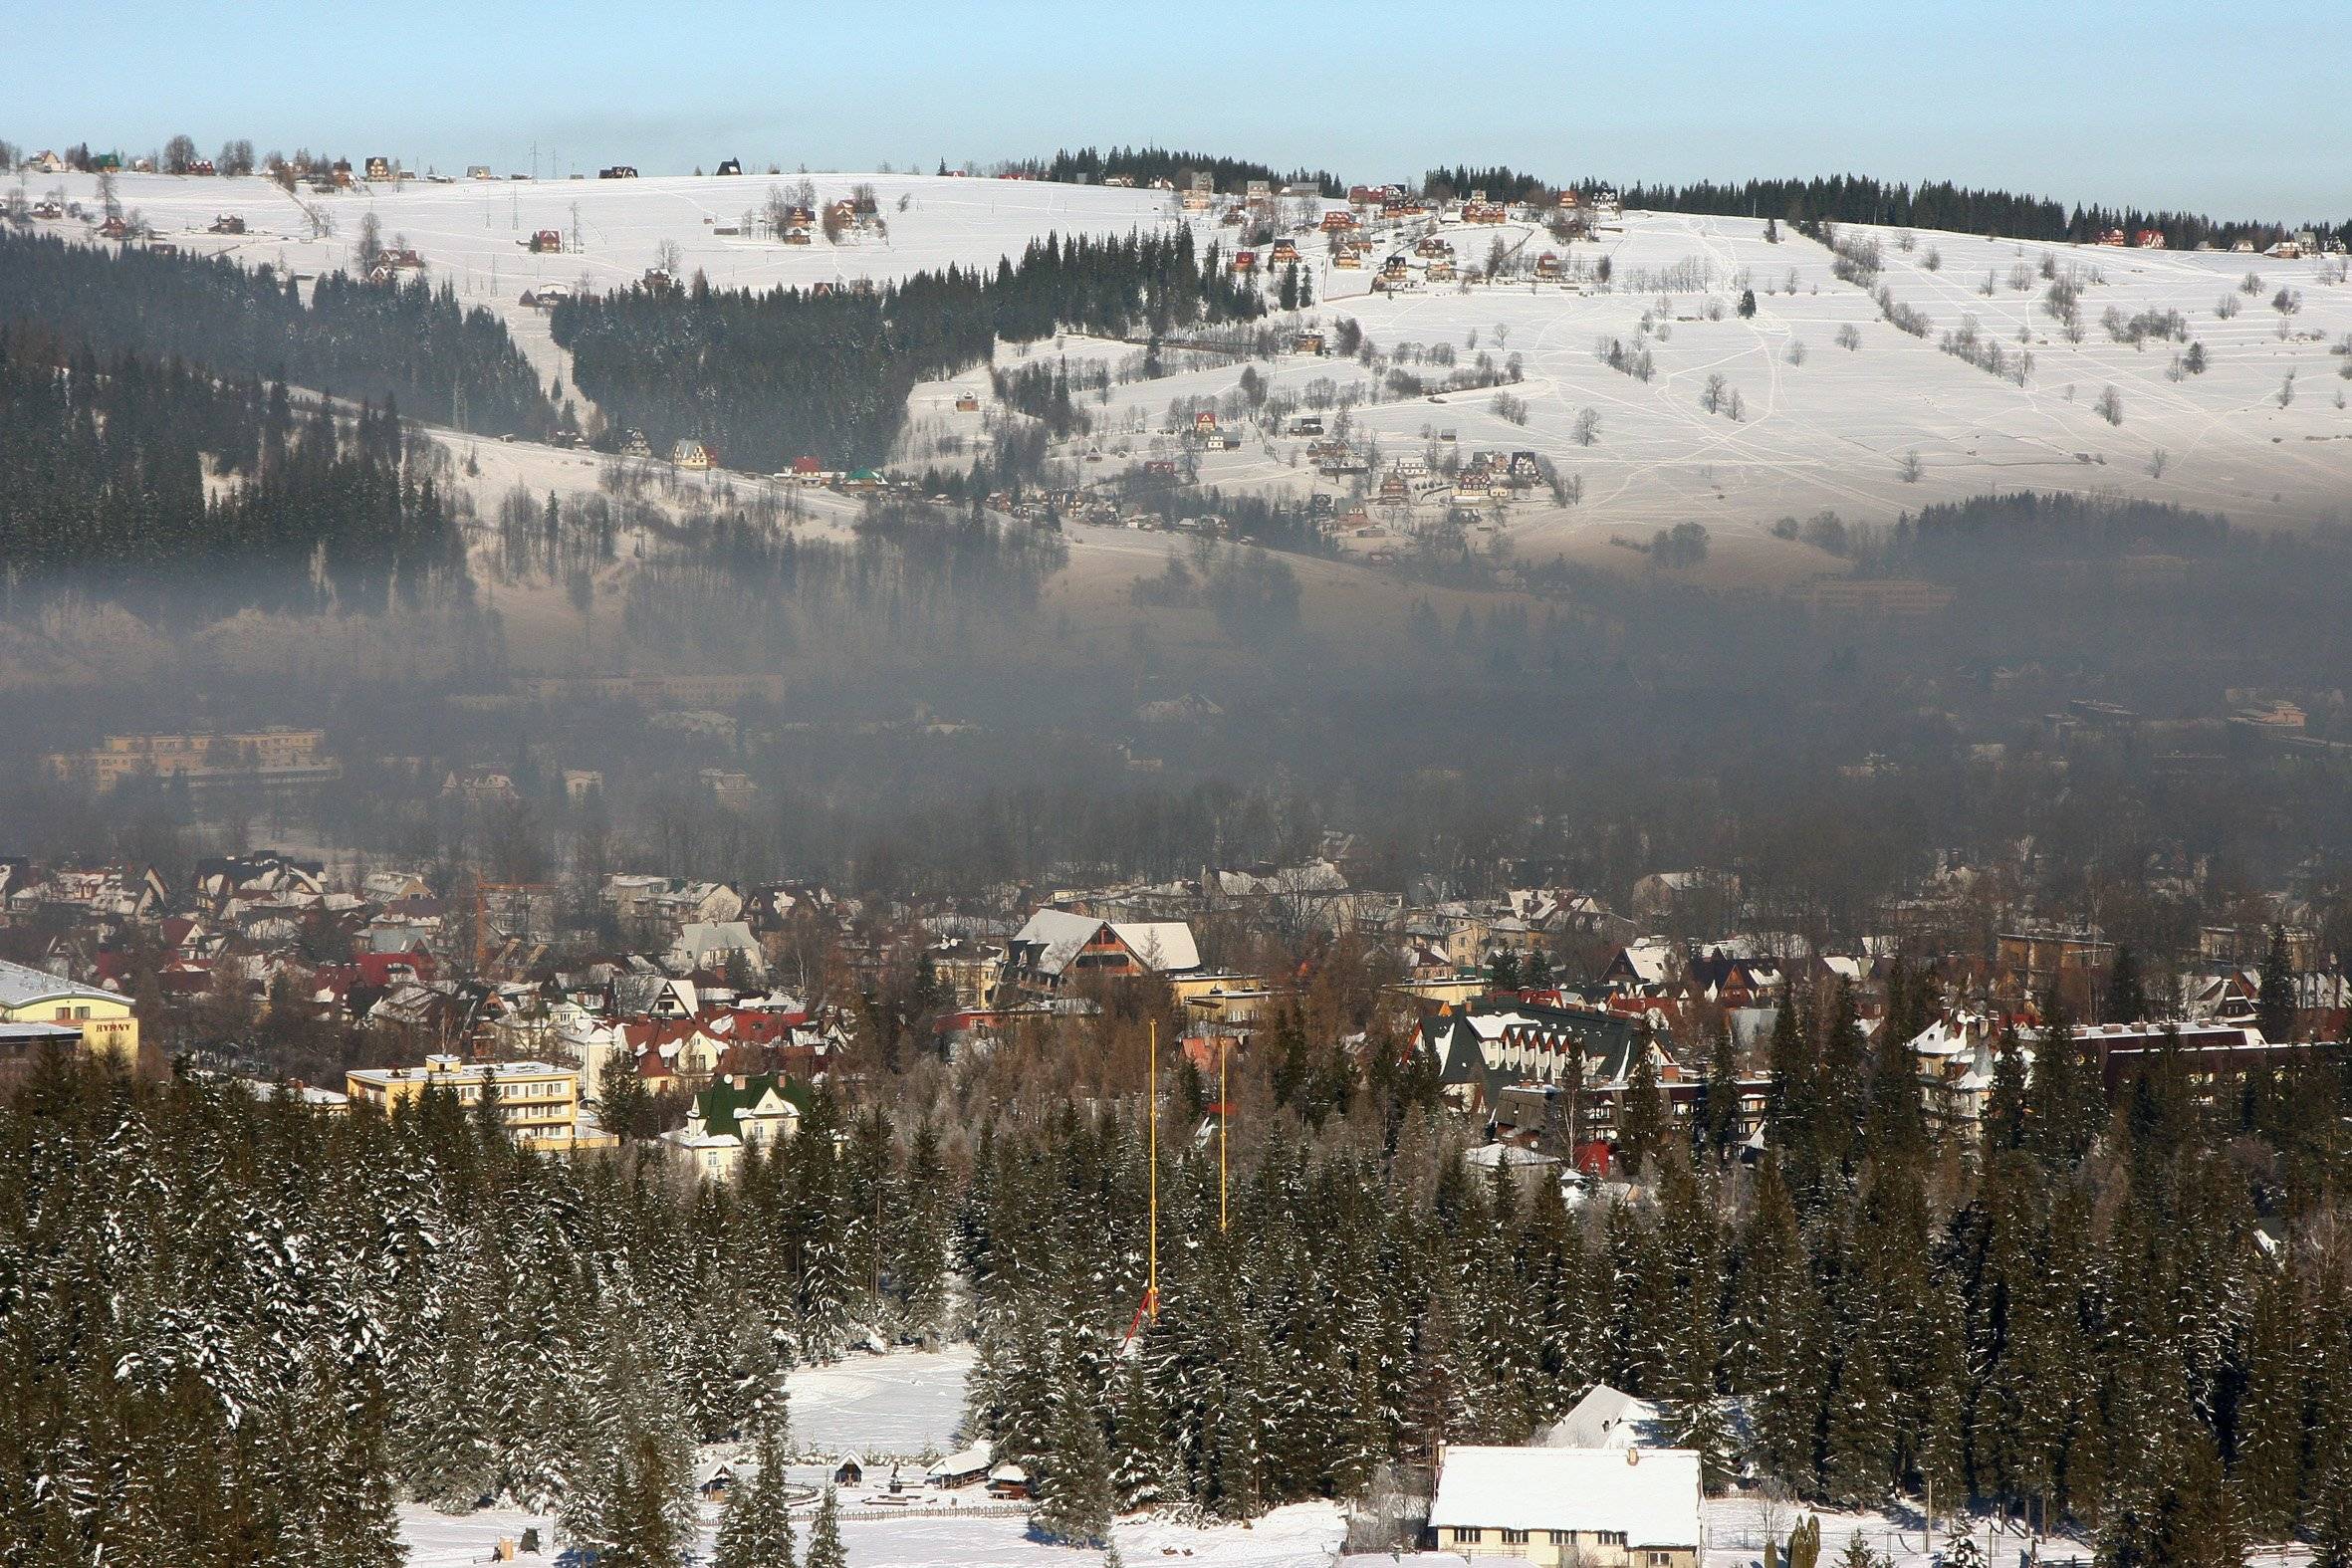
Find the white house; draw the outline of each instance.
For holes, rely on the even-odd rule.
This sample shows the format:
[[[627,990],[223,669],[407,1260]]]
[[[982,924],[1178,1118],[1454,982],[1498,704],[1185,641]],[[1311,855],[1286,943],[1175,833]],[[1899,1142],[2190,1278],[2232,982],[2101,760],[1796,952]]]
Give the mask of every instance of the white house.
[[[722,1181],[734,1176],[746,1147],[770,1152],[797,1132],[803,1109],[791,1096],[797,1092],[777,1073],[721,1078],[696,1097],[684,1128],[666,1134],[663,1141],[699,1175]]]
[[[1443,1449],[1429,1522],[1438,1549],[1473,1557],[1511,1557],[1548,1568],[1573,1563],[1583,1568],[1698,1568],[1704,1548],[1700,1455],[1686,1450],[1479,1447],[1465,1446]]]

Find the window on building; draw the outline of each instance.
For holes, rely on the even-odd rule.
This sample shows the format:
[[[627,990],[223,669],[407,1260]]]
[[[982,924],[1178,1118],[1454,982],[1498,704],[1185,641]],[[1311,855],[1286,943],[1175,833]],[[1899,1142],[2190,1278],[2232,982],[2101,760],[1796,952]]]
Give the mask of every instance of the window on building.
[[[1502,1531],[1502,1539],[1504,1544],[1511,1545],[1523,1545],[1528,1543],[1529,1534],[1528,1530],[1505,1527]]]
[[[1452,1533],[1455,1544],[1477,1543],[1483,1541],[1484,1529],[1479,1527],[1456,1527]]]

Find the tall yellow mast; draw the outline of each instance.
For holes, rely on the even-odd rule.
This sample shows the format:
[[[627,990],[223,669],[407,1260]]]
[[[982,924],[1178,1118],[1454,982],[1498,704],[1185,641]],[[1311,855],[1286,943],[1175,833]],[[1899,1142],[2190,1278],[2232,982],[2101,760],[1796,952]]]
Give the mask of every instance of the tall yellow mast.
[[[1149,1024],[1148,1095],[1149,1134],[1147,1148],[1149,1180],[1148,1193],[1148,1266],[1145,1311],[1156,1320],[1158,1302],[1157,1279],[1157,1256],[1158,1117],[1156,1019]]]
[[[1227,1066],[1230,1040],[1220,1032],[1219,1045],[1220,1084],[1219,1090],[1220,1202],[1220,1230],[1222,1234],[1228,1230],[1228,1190],[1229,1180],[1228,1135],[1230,1112]]]

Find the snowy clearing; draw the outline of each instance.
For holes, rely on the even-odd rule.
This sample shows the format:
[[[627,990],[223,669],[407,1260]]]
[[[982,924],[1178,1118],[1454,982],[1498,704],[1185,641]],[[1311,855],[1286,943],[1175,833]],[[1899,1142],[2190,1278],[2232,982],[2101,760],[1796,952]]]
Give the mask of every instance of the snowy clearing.
[[[1031,1536],[1026,1518],[999,1515],[968,1518],[914,1517],[861,1508],[845,1501],[841,1513],[843,1543],[853,1568],[1056,1568],[1100,1562],[1101,1554],[1042,1542]],[[1337,1559],[1343,1520],[1336,1504],[1310,1503],[1281,1508],[1247,1525],[1190,1526],[1151,1518],[1119,1520],[1115,1532],[1121,1555],[1131,1563],[1172,1559],[1199,1568],[1323,1568]],[[517,1510],[487,1510],[455,1518],[410,1505],[399,1512],[411,1568],[451,1568],[488,1561],[501,1537],[520,1540],[524,1528],[541,1529],[541,1563],[554,1561],[552,1520]],[[704,1508],[700,1552],[707,1560],[716,1530],[717,1510]],[[799,1523],[805,1545],[808,1521]]]
[[[788,1385],[795,1447],[831,1454],[911,1456],[952,1452],[963,1411],[965,1381],[976,1351],[965,1343],[933,1352],[904,1351],[884,1356],[863,1356],[792,1372]]]

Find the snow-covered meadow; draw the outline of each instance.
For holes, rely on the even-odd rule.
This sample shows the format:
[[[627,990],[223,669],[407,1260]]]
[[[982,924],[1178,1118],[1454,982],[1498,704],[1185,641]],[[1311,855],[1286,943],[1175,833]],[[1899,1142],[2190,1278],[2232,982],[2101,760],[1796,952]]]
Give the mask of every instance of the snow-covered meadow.
[[[1525,424],[1505,415],[1491,389],[1363,403],[1351,418],[1393,458],[1453,431],[1457,448],[1540,451],[1581,488],[1575,506],[1516,502],[1497,524],[1520,556],[1633,561],[1609,543],[1693,519],[1715,534],[1708,577],[1757,582],[1843,568],[1815,550],[1770,535],[1773,521],[1834,510],[1846,523],[1882,524],[1925,503],[2025,488],[2159,499],[2222,512],[2246,525],[2292,527],[2352,516],[2352,287],[2339,282],[2341,260],[2087,247],[1849,227],[1877,243],[1885,288],[1928,329],[1916,336],[1885,320],[1873,294],[1833,277],[1831,252],[1782,226],[1773,243],[1763,220],[1636,212],[1568,248],[1529,225],[1445,228],[1465,269],[1482,265],[1498,237],[1520,260],[1563,250],[1570,279],[1368,291],[1373,272],[1334,269],[1321,235],[1297,236],[1318,302],[1296,322],[1354,319],[1382,351],[1414,345],[1400,368],[1442,379],[1428,351],[1520,361]],[[331,216],[335,233],[319,239],[299,202],[264,180],[121,175],[117,195],[174,244],[312,272],[349,264],[364,215],[420,253],[432,275],[498,311],[551,378],[566,370],[524,289],[552,281],[604,289],[632,282],[669,246],[719,286],[808,285],[993,261],[1052,231],[1119,232],[1182,221],[1166,192],[910,174],[810,176],[822,201],[873,184],[887,237],[801,246],[720,233],[800,175],[617,180],[405,182],[299,200]],[[1087,396],[1100,475],[1160,449],[1172,401],[1234,396],[1244,365],[1228,361]],[[1200,462],[1203,483],[1300,494],[1315,482],[1298,441],[1253,438]],[[912,431],[976,436],[998,412],[978,371],[915,390]],[[1255,368],[1276,392],[1301,396],[1316,381],[1369,391],[1375,370],[1334,356],[1289,355]],[[2022,380],[1985,370],[1940,345],[1973,323],[1977,340],[2032,361]],[[1133,345],[1073,341],[1004,350],[1007,358],[1127,359]],[[2178,318],[2184,337],[2118,341],[2100,325],[2110,310],[2123,320]],[[2048,272],[2079,287],[2079,341],[2047,309]],[[1611,368],[1595,349],[1613,337],[1650,356],[1648,380]],[[91,205],[96,179],[70,175],[26,185]],[[534,256],[520,244],[541,227],[564,233],[566,253]],[[223,211],[243,215],[252,232],[232,238],[202,232]],[[2190,340],[2203,346],[2203,373],[2175,372]],[[1407,244],[1419,229],[1383,231],[1375,256]],[[1203,242],[1237,232],[1196,216]],[[955,392],[978,392],[980,412],[955,411]],[[1717,376],[1726,401],[1711,413],[1702,400]],[[1073,565],[1101,542],[1073,535]],[[1758,297],[1753,319],[1736,309],[1744,289]]]
[[[349,266],[365,217],[374,215],[384,243],[415,249],[435,278],[486,304],[515,305],[523,291],[541,283],[585,284],[597,292],[636,283],[668,244],[676,245],[685,276],[700,269],[716,287],[763,288],[897,277],[1011,254],[1051,232],[1119,233],[1164,222],[1172,206],[1165,192],[909,174],[809,174],[820,204],[845,199],[859,183],[875,188],[884,234],[798,246],[750,234],[722,235],[765,204],[772,186],[788,193],[804,176],[792,173],[694,178],[360,182],[340,194],[287,193],[263,177],[117,176],[117,200],[151,226],[157,238],[196,253],[228,253],[247,263],[309,273]],[[89,208],[98,199],[95,175],[28,176],[27,193],[36,202],[53,189]],[[564,251],[534,255],[526,243],[545,228],[563,235]],[[208,228],[223,213],[239,215],[249,228],[241,237],[212,235]],[[315,236],[311,212],[325,214],[334,232]],[[82,226],[68,221],[46,226],[72,234]]]
[[[1351,412],[1355,434],[1378,436],[1385,457],[1421,455],[1432,437],[1452,431],[1455,449],[1538,450],[1583,487],[1574,508],[1514,504],[1504,524],[1522,555],[1550,554],[1691,518],[1801,570],[1834,564],[1763,533],[1774,519],[1834,510],[1847,522],[1883,523],[1922,504],[2019,488],[2149,498],[2222,512],[2246,525],[2291,527],[2352,516],[2352,287],[2335,281],[2339,261],[2036,244],[1946,234],[1848,228],[1879,243],[1883,285],[1929,327],[1919,337],[1886,321],[1873,295],[1833,277],[1831,252],[1783,227],[1770,243],[1762,220],[1636,213],[1595,242],[1567,248],[1585,282],[1424,286],[1386,295],[1365,292],[1367,274],[1316,270],[1335,289],[1310,316],[1353,317],[1380,350],[1414,345],[1406,369],[1438,381],[1448,372],[1426,354],[1442,345],[1461,367],[1481,353],[1521,362],[1525,425],[1504,416],[1491,389],[1365,403]],[[1111,429],[1161,429],[1171,399],[1230,395],[1239,365],[1114,386],[1098,414]],[[1309,477],[1282,441],[1206,459],[1205,483],[1302,486]],[[1295,354],[1259,368],[1275,392],[1300,396],[1317,380],[1370,391],[1372,370],[1334,358]],[[1943,337],[1974,323],[1976,338],[2032,358],[2021,384],[1943,350]],[[2116,340],[2101,325],[2110,308],[2124,320],[2178,311],[2188,340]],[[2079,285],[2082,338],[2072,342],[2045,306],[2044,262]],[[1610,338],[1651,356],[1647,381],[1610,366],[1597,349]],[[1465,263],[1481,259],[1495,231],[1447,229]],[[2204,372],[2170,374],[2191,340],[2204,345]],[[1728,400],[1711,414],[1702,395],[1718,375]],[[2271,303],[2282,288],[2297,310],[2283,319]],[[1589,445],[1576,432],[1587,409],[1597,422]],[[1758,310],[1743,320],[1737,302],[1752,287]],[[1599,256],[1610,259],[1608,286],[1591,277]],[[2097,407],[2113,387],[2120,423]]]
[[[803,1369],[790,1378],[794,1443],[809,1457],[908,1456],[951,1449],[973,1351],[960,1345],[937,1352],[899,1352]],[[1032,1537],[1025,1509],[988,1499],[975,1488],[936,1494],[911,1485],[905,1502],[879,1502],[890,1467],[886,1462],[868,1464],[864,1485],[842,1489],[841,1525],[848,1560],[858,1568],[1045,1568],[1097,1562],[1100,1554],[1048,1544]],[[1119,1521],[1115,1536],[1127,1562],[1169,1558],[1208,1568],[1322,1568],[1336,1559],[1343,1518],[1334,1504],[1306,1504],[1284,1508],[1249,1524],[1200,1527],[1149,1517]],[[526,1529],[538,1529],[544,1563],[560,1550],[552,1518],[515,1509],[491,1509],[452,1517],[412,1504],[401,1509],[401,1527],[412,1568],[451,1568],[488,1561],[502,1539],[520,1541]],[[827,1463],[797,1463],[793,1479],[816,1489],[827,1479]],[[715,1536],[720,1509],[704,1504],[700,1548],[707,1559]],[[800,1526],[805,1540],[811,1506],[803,1506]]]

